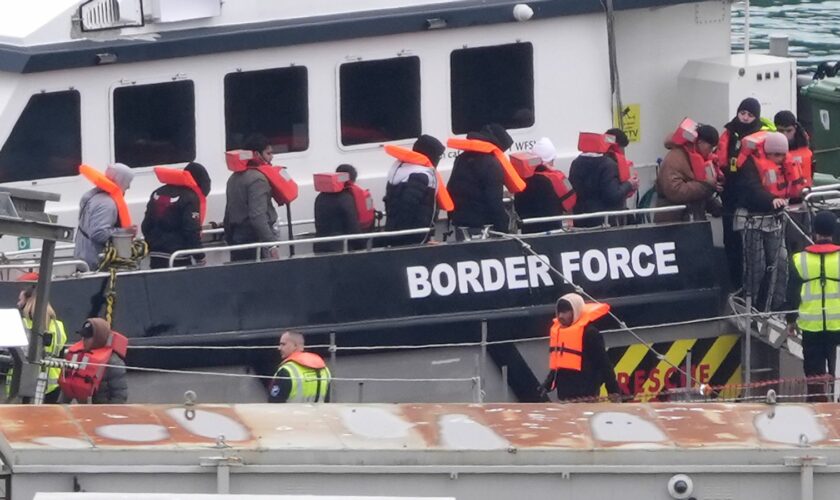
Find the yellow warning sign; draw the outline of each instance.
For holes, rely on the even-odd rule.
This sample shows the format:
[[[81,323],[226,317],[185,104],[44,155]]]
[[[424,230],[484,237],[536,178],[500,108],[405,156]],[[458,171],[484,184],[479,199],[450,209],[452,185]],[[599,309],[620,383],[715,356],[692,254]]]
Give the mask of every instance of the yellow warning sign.
[[[686,387],[687,383],[685,374],[687,354],[691,350],[691,371],[692,385],[706,384],[717,386],[737,384],[741,382],[740,343],[738,335],[725,335],[717,337],[698,339],[684,339],[653,344],[654,349],[665,357],[661,359],[645,345],[637,344],[609,349],[608,354],[615,367],[617,381],[624,394],[633,394],[638,401],[649,401],[657,398],[660,393],[667,390]],[[602,395],[606,395],[606,390],[602,387]],[[735,397],[732,393],[724,397]],[[679,366],[681,370],[677,370],[674,365]]]
[[[630,142],[637,142],[641,140],[641,125],[640,104],[629,104],[624,106],[621,112],[622,116],[622,120],[618,121],[618,117],[614,117],[614,125],[617,127],[621,127],[627,136]]]

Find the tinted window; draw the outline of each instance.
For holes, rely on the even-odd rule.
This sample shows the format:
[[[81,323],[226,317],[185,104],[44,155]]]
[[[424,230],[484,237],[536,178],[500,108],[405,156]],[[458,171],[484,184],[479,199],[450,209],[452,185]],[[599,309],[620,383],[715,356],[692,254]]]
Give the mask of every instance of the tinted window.
[[[0,151],[0,182],[9,182],[78,175],[78,167],[81,162],[80,97],[78,91],[65,91],[32,95],[14,126],[9,137]]]
[[[172,82],[121,87],[114,90],[114,136],[116,161],[135,167],[187,162],[195,159],[195,110],[194,85],[192,81],[177,81]]]
[[[307,69],[303,67],[286,68],[232,73],[225,76],[225,99],[226,145],[227,150],[242,148],[247,137],[258,132],[268,138],[273,147],[275,154],[307,150],[309,141],[308,132],[308,82]]]
[[[534,101],[533,48],[530,43],[518,43],[507,45],[464,49],[453,51],[450,58],[451,72],[451,103],[453,132],[459,134],[477,130],[487,123],[496,122],[508,129],[525,128],[534,124]]]
[[[343,145],[374,143],[417,137],[421,134],[420,99],[420,63],[418,57],[403,57],[391,59],[341,64],[340,72],[341,141]]]

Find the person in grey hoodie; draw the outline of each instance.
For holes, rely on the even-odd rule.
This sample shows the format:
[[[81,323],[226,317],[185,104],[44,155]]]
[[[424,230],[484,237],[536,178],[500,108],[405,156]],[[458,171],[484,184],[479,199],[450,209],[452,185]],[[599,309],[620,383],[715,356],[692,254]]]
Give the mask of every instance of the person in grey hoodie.
[[[83,195],[80,205],[78,229],[75,236],[75,242],[74,257],[86,262],[92,270],[96,268],[99,262],[99,254],[103,252],[105,246],[113,234],[119,227],[119,221],[117,204],[110,195],[98,187],[95,187]],[[121,163],[109,164],[105,173],[106,177],[117,185],[124,193],[129,188],[134,175],[130,167]],[[132,226],[126,229],[135,236],[137,232],[136,226]]]

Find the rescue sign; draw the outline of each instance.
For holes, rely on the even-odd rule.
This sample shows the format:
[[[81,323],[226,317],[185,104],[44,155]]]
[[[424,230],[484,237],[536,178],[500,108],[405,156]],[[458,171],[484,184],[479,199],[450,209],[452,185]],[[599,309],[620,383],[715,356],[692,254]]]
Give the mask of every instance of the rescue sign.
[[[635,395],[634,400],[644,402],[656,400],[661,392],[687,386],[685,374],[676,369],[673,365],[679,366],[685,372],[687,353],[691,351],[691,367],[692,387],[698,387],[701,383],[715,386],[737,384],[741,382],[741,358],[739,335],[723,335],[718,337],[695,339],[684,339],[653,344],[654,349],[665,356],[661,361],[650,349],[641,344],[612,348],[608,350],[608,355],[615,367],[617,381],[623,393]],[[602,386],[601,393],[606,397],[606,390]],[[726,394],[727,398],[735,394]]]

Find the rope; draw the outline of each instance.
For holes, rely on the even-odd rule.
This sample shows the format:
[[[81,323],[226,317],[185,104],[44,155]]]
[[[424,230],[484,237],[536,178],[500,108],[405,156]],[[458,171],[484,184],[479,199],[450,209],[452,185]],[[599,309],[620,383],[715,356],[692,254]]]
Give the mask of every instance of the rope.
[[[117,271],[127,269],[136,269],[140,261],[148,255],[149,251],[149,247],[145,240],[134,240],[131,245],[130,257],[126,258],[119,257],[116,246],[110,240],[105,248],[103,258],[98,268],[98,272],[109,272],[109,277],[105,294],[105,319],[109,325],[113,324],[114,309],[116,302],[116,289]]]

